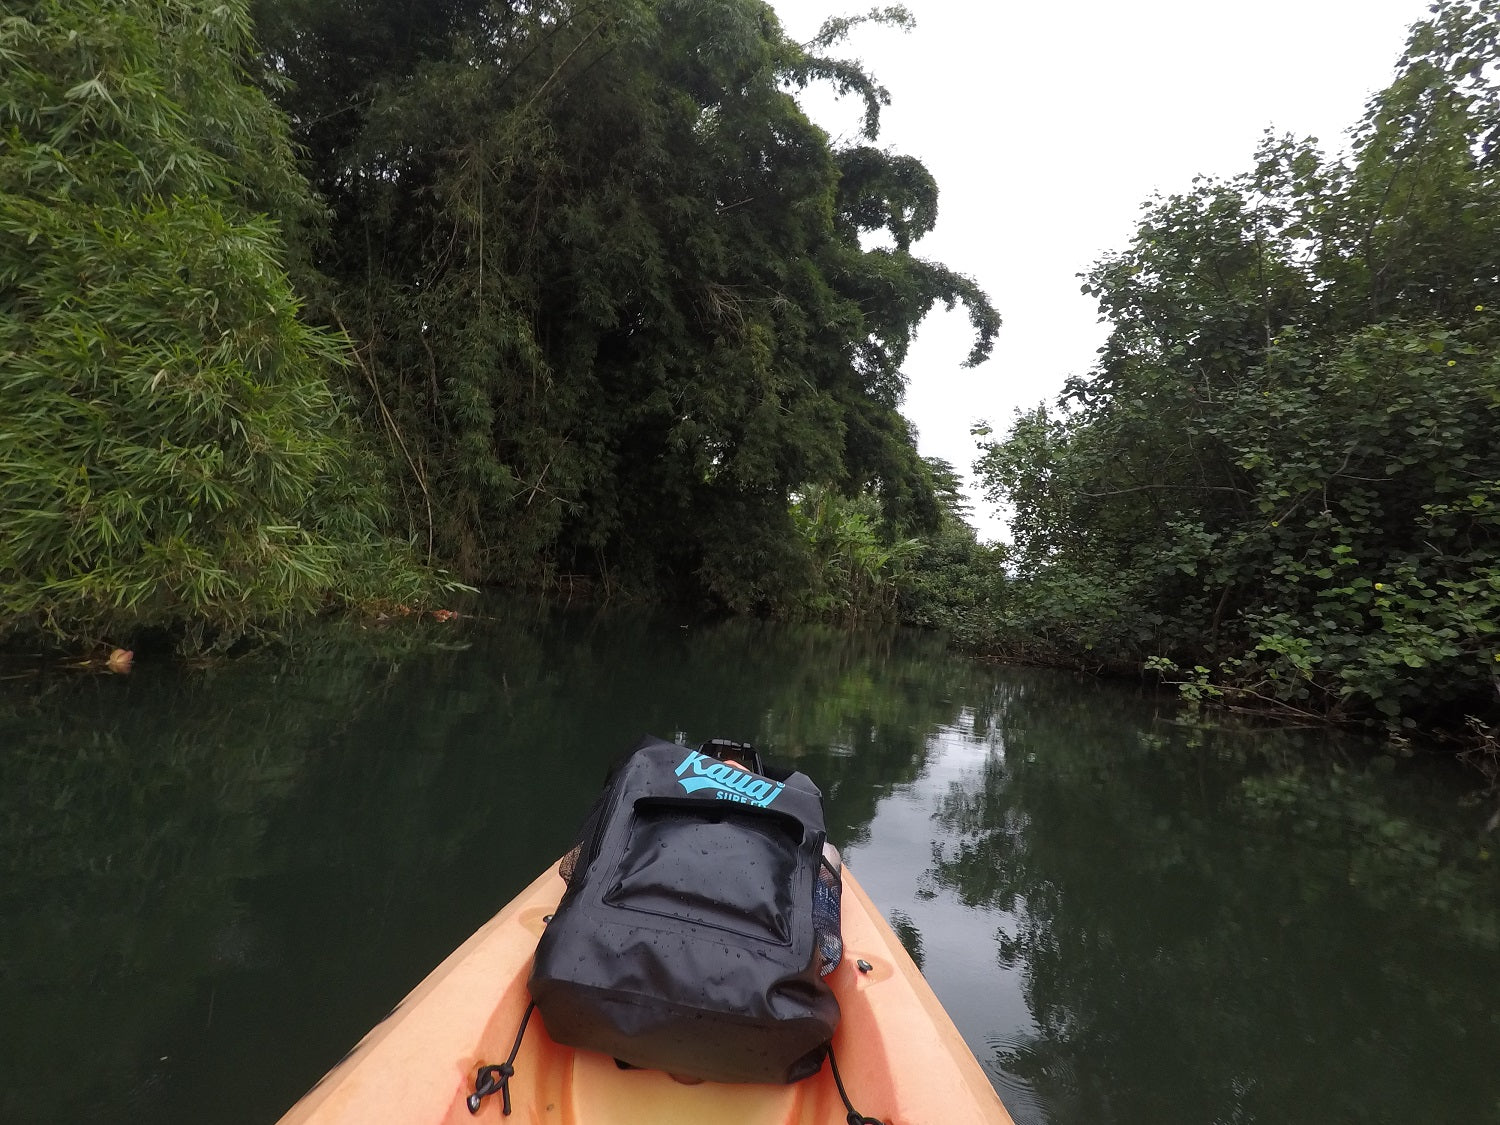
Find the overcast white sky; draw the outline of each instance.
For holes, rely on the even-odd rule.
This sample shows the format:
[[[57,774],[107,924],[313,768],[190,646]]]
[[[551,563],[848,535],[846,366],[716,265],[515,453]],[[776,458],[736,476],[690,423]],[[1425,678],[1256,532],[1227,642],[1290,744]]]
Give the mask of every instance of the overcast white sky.
[[[1104,252],[1128,244],[1142,203],[1153,193],[1186,191],[1194,174],[1231,175],[1247,170],[1264,129],[1319,137],[1327,150],[1341,149],[1368,96],[1388,83],[1409,26],[1426,16],[1427,0],[1083,0],[1054,4],[992,0],[905,0],[918,25],[910,34],[886,27],[861,27],[835,54],[861,59],[891,95],[878,144],[922,159],[941,190],[938,227],[913,250],[973,277],[989,294],[1004,320],[992,360],[973,370],[961,368],[971,338],[963,310],[928,317],[907,360],[909,386],[904,411],[919,429],[919,449],[968,472],[976,455],[970,426],[981,417],[1004,429],[1016,411],[1055,397],[1068,375],[1087,372],[1104,336],[1093,302],[1079,294],[1077,277]],[[869,10],[869,0],[771,0],[788,34],[805,43],[827,17]],[[837,138],[855,139],[858,107],[825,99],[805,100],[809,113]],[[999,516],[970,485],[981,538],[1003,537]]]

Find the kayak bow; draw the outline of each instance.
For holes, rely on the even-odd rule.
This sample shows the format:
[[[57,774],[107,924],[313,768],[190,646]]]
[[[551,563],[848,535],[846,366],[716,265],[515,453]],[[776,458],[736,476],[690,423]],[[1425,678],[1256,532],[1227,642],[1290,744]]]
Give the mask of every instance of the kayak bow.
[[[554,864],[454,952],[280,1120],[283,1125],[464,1125],[474,1121],[526,1125],[692,1125],[715,1120],[743,1125],[835,1125],[848,1115],[828,1066],[814,1077],[786,1086],[681,1083],[656,1071],[619,1069],[610,1057],[553,1044],[539,1015],[532,1017],[509,1080],[512,1115],[503,1118],[500,1096],[486,1098],[473,1116],[466,1105],[480,1067],[502,1062],[509,1054],[528,1003],[527,980],[537,939],[566,887]],[[891,1125],[1014,1125],[966,1043],[894,934],[845,865],[842,898],[843,961],[830,977],[843,1014],[833,1045],[844,1087],[861,1113]]]

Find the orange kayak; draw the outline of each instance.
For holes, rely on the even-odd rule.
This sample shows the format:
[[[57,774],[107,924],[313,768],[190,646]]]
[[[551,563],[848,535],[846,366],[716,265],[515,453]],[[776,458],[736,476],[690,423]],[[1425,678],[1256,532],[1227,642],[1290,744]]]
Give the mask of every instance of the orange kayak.
[[[465,1104],[480,1067],[506,1060],[529,999],[526,984],[537,939],[566,886],[553,865],[442,963],[338,1065],[281,1119],[281,1125],[503,1125],[697,1125],[710,1120],[746,1125],[839,1125],[848,1115],[827,1064],[817,1075],[789,1086],[684,1084],[653,1070],[621,1070],[606,1056],[553,1044],[539,1015],[531,1018],[510,1078],[511,1117],[503,1117],[500,1096],[488,1097],[473,1116]],[[897,938],[845,865],[842,898],[843,961],[830,977],[843,1014],[833,1045],[843,1086],[860,1113],[892,1125],[1012,1125],[1012,1120],[961,1036]]]

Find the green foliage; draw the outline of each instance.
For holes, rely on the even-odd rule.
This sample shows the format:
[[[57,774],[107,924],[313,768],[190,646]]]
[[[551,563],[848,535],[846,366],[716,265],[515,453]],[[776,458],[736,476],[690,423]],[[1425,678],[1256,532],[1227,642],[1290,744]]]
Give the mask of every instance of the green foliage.
[[[826,56],[852,24],[834,22],[808,47],[791,43],[759,0],[597,0],[512,6],[263,0],[258,7],[272,73],[293,83],[282,96],[332,218],[315,258],[330,282],[321,312],[359,342],[354,391],[387,444],[412,531],[467,577],[561,583],[580,577],[638,589],[701,593],[737,609],[792,603],[807,560],[789,502],[805,486],[876,492],[894,524],[932,522],[936,504],[898,405],[911,330],[935,303],[965,303],[977,330],[972,362],[985,358],[999,319],[974,283],[910,252],[936,218],[936,185],[918,162],[866,145],[838,152],[800,110],[791,91],[817,81],[864,100],[869,143],[888,95],[857,65]],[[864,251],[861,235],[888,230],[895,245]],[[907,13],[893,8],[867,17],[904,26]]]
[[[896,614],[899,589],[905,568],[920,544],[914,537],[890,542],[882,540],[878,504],[871,494],[848,499],[829,489],[811,488],[793,507],[793,519],[806,543],[811,562],[811,579],[800,595],[799,608],[818,616],[848,619],[892,619]]]
[[[997,622],[1008,593],[1005,570],[1007,553],[1004,547],[981,545],[967,519],[970,510],[959,476],[948,462],[938,458],[925,458],[939,504],[940,516],[936,530],[920,535],[900,582],[900,613],[903,623],[947,632],[950,641],[969,649],[994,648],[999,640]]]
[[[429,582],[381,533],[384,514],[326,374],[345,360],[342,340],[304,325],[281,263],[284,250],[275,216],[296,221],[312,208],[291,159],[284,124],[266,97],[244,80],[249,21],[241,3],[127,0],[10,5],[0,30],[0,371],[0,634],[44,627],[72,637],[114,635],[142,626],[189,626],[190,640],[229,640],[255,622],[281,620],[338,598],[417,595]]]
[[[950,641],[972,649],[994,642],[993,614],[999,610],[1005,591],[1004,548],[979,545],[974,529],[964,520],[969,510],[958,474],[940,458],[923,458],[920,468],[923,489],[932,494],[937,510],[935,525],[896,521],[872,490],[850,498],[830,488],[809,486],[792,506],[792,517],[803,544],[803,577],[781,609],[791,614],[846,621],[889,621],[946,632]]]
[[[1310,143],[1268,137],[1251,173],[1152,202],[1129,249],[1100,261],[1085,283],[1114,327],[1093,375],[1071,383],[1058,407],[1023,415],[1006,439],[989,443],[979,467],[992,497],[1012,506],[1019,582],[1008,624],[1041,634],[1061,653],[1094,652],[1101,663],[1137,664],[1153,654],[1191,668],[1190,690],[1204,693],[1212,680],[1238,701],[1256,698],[1323,715],[1380,715],[1406,723],[1455,722],[1464,712],[1491,707],[1500,643],[1500,532],[1495,504],[1500,473],[1500,344],[1492,314],[1500,183],[1490,150],[1500,116],[1500,90],[1493,85],[1500,6],[1443,2],[1414,30],[1394,83],[1371,101],[1349,161],[1328,160]]]

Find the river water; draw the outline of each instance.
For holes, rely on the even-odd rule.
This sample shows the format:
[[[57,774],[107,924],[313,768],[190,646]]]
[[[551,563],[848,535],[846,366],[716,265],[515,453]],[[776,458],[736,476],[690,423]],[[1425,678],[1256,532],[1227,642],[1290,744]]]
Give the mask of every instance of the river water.
[[[271,1123],[457,944],[567,846],[609,762],[644,732],[693,743],[716,736],[755,741],[770,758],[795,763],[825,788],[831,832],[872,897],[896,926],[1020,1125],[1500,1121],[1500,839],[1483,831],[1492,808],[1466,799],[1458,779],[1419,757],[1383,756],[1309,732],[1201,728],[1161,695],[1058,673],[981,665],[950,654],[929,636],[553,610],[488,601],[475,618],[319,630],[284,650],[192,669],[145,661],[128,677],[13,674],[0,690],[0,1122]]]

